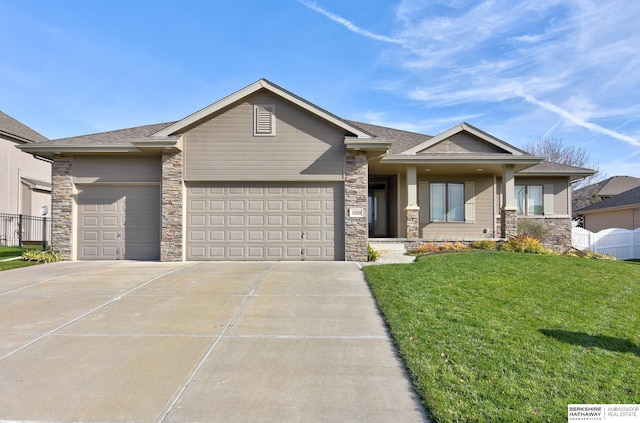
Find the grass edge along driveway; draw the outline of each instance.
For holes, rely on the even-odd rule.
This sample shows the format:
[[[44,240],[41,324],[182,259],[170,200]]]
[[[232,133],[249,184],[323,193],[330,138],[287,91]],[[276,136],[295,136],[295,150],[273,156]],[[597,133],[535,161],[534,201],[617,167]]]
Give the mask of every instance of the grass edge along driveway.
[[[499,252],[470,252],[427,256],[412,264],[364,267],[366,277],[419,395],[434,422],[490,421],[495,422],[566,421],[568,403],[603,404],[639,404],[640,398],[640,265],[634,263]]]
[[[23,251],[22,249],[13,247],[8,247],[0,246],[0,271],[23,267],[34,265],[40,263],[25,261],[20,258],[13,260],[13,259],[22,255]]]

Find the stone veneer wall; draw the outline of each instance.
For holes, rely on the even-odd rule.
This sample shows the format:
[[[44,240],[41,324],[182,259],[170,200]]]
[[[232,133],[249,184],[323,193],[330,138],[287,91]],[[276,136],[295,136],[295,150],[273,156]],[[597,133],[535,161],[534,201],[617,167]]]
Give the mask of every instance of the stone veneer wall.
[[[571,224],[572,220],[570,217],[562,217],[558,218],[552,217],[542,217],[538,218],[525,218],[528,220],[545,225],[549,231],[542,243],[544,247],[559,252],[564,252],[572,246],[572,241],[571,236],[572,232],[572,228]]]
[[[73,163],[73,156],[60,155],[54,157],[54,161],[52,165],[52,208],[51,212],[52,226],[52,249],[64,260],[72,259],[73,239],[72,241],[73,209],[73,177],[72,173]]]
[[[182,183],[183,153],[171,151],[172,152],[163,152],[162,159],[162,183],[161,187],[162,209],[161,250],[161,261],[182,261],[183,257],[183,187]]]
[[[368,174],[367,157],[365,152],[348,150],[346,156],[345,200],[345,260],[367,262],[368,231],[367,216]],[[350,217],[350,209],[360,209],[362,212],[362,217]]]

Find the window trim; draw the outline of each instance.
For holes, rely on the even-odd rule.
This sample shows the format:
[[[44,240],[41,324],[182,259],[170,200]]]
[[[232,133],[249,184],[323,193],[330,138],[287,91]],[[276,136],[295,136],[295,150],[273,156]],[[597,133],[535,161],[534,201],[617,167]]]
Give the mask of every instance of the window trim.
[[[428,183],[429,191],[429,223],[451,223],[455,224],[462,223],[466,223],[467,211],[467,184],[464,182],[439,182],[431,181]],[[443,185],[445,186],[444,195],[444,220],[433,220],[433,208],[434,203],[431,196],[433,192],[432,188],[434,184]],[[450,216],[451,212],[450,207],[450,193],[449,186],[452,185],[457,185],[462,187],[461,207],[462,217],[460,220],[450,220]]]
[[[544,184],[516,184],[514,188],[515,202],[518,216],[534,216],[536,217],[545,215],[545,194],[546,192]],[[540,209],[540,213],[529,213],[529,187],[534,187],[539,189],[541,194],[540,198],[541,202]],[[520,213],[519,201],[517,197],[518,193],[518,187],[524,188],[524,203],[522,209],[524,213]]]

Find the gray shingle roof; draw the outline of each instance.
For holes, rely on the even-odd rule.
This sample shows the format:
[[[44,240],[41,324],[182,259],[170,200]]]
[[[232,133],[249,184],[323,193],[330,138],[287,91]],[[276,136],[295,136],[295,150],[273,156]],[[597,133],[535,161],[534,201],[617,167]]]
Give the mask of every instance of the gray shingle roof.
[[[49,141],[47,145],[91,146],[98,145],[115,145],[127,143],[127,140],[138,138],[148,137],[175,122],[169,122],[167,123],[153,124],[130,128],[91,134],[81,136],[64,138]]]
[[[590,205],[578,210],[577,213],[588,211],[629,206],[640,206],[640,186],[632,189]]]
[[[542,161],[542,162],[519,172],[519,174],[530,174],[551,173],[555,174],[562,173],[593,173],[592,169],[583,168],[546,161]]]
[[[365,123],[353,121],[346,121],[370,133],[380,139],[393,142],[388,153],[390,155],[399,154],[410,148],[427,141],[433,137],[429,135],[422,134],[401,130],[381,126]]]
[[[627,176],[615,176],[605,180],[597,193],[599,196],[606,197],[611,197],[622,193],[637,187],[640,186],[640,178],[638,178]]]
[[[1,111],[0,112],[0,135],[13,139],[19,142],[26,143],[49,141],[48,139],[39,133]]]

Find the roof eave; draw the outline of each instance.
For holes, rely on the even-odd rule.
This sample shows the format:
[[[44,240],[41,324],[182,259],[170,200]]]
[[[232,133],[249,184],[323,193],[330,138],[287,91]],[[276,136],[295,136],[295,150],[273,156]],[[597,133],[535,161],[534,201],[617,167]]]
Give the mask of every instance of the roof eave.
[[[55,146],[33,145],[26,145],[16,147],[21,150],[31,154],[52,159],[55,155],[74,154],[107,153],[128,153],[141,152],[140,149],[130,144],[131,145],[95,145],[89,146],[67,145]]]
[[[613,211],[617,210],[630,209],[640,208],[640,203],[635,203],[633,204],[621,205],[590,209],[586,210],[576,210],[576,214],[580,215],[601,212]]]
[[[386,156],[380,161],[390,163],[423,164],[479,164],[483,163],[500,164],[527,164],[534,165],[539,163],[543,159],[532,156],[515,156],[503,157],[485,156],[463,157],[454,157],[452,156],[442,157],[411,155],[396,155],[394,156]]]
[[[158,150],[174,149],[179,148],[178,144],[179,144],[180,137],[169,137],[165,138],[157,137],[150,137],[146,138],[142,138],[134,139],[130,140],[130,143],[137,148],[141,150]]]
[[[541,176],[546,177],[553,176],[560,177],[562,176],[570,178],[570,181],[574,181],[591,176],[596,172],[562,172],[558,171],[542,172],[533,172],[525,171],[523,176]]]
[[[348,149],[366,151],[386,152],[393,143],[392,141],[381,140],[375,139],[365,139],[350,137],[345,137],[345,144]]]

